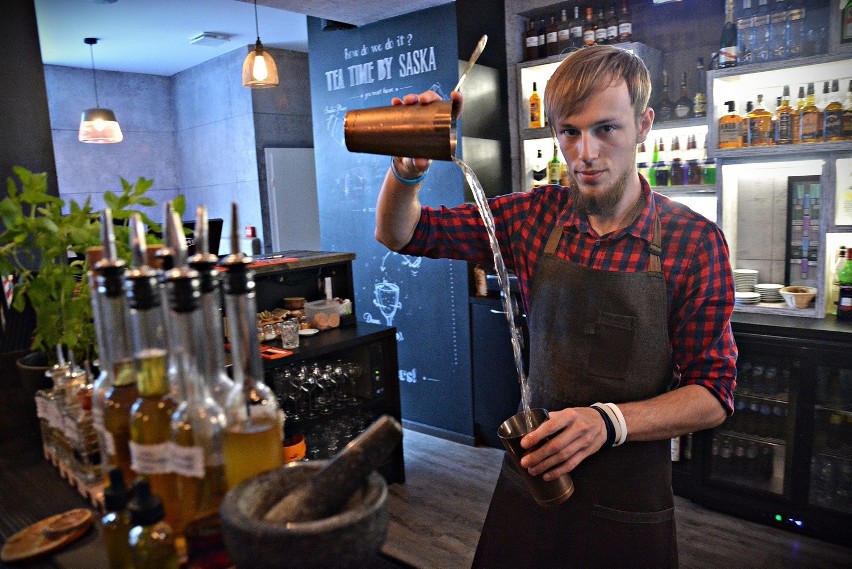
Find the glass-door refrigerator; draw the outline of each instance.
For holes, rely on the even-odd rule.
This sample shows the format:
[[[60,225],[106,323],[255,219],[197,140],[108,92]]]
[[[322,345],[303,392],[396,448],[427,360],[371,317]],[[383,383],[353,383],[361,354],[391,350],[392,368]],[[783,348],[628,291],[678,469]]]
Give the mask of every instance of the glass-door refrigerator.
[[[693,434],[690,459],[674,464],[675,492],[710,508],[842,544],[852,543],[852,386],[852,349],[849,345],[754,334],[735,334],[738,347],[738,382],[735,392],[735,412],[719,427]]]

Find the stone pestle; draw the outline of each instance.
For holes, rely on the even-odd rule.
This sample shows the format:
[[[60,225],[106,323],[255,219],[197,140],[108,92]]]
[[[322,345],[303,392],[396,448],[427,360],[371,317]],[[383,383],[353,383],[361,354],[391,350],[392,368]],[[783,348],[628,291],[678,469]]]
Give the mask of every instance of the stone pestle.
[[[402,439],[402,426],[392,417],[384,414],[358,436],[349,443],[321,470],[308,481],[280,499],[264,516],[265,522],[280,523],[302,522],[323,519],[339,513],[354,492],[364,484],[371,472],[377,469],[400,443]]]

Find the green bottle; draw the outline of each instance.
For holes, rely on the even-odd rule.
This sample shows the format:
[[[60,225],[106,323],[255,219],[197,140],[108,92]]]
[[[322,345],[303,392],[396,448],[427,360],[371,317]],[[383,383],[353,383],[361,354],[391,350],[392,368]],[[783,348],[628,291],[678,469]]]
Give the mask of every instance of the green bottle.
[[[109,471],[110,485],[104,490],[104,505],[107,512],[102,518],[102,525],[104,542],[110,569],[133,569],[133,562],[128,538],[131,527],[130,514],[127,509],[128,495],[121,469],[116,467]]]
[[[164,511],[162,502],[158,496],[151,494],[150,485],[147,479],[141,478],[135,482],[133,489],[133,497],[128,506],[130,512],[132,528],[129,534],[129,543],[135,569],[179,569],[178,557],[174,542],[175,538],[172,528],[164,521]]]

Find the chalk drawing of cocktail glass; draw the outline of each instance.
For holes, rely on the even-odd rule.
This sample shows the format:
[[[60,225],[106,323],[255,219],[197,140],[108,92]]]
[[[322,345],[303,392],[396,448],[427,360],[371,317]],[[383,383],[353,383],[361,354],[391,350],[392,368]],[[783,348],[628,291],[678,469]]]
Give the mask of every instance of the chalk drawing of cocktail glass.
[[[384,281],[377,283],[374,288],[375,297],[374,301],[374,305],[378,307],[385,318],[387,326],[393,326],[393,318],[398,310],[402,305],[399,301],[400,288],[397,284]]]

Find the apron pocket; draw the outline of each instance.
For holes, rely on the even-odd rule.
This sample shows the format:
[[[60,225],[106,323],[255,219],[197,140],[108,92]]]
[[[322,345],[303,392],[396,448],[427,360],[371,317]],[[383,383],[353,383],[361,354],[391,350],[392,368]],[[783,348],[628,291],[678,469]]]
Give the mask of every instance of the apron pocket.
[[[587,327],[587,334],[597,336],[590,341],[590,347],[588,359],[589,372],[593,375],[616,379],[625,379],[630,372],[634,345],[636,317],[599,311],[596,322]]]
[[[648,569],[676,568],[678,564],[674,514],[674,508],[650,512],[625,511],[594,505],[587,533],[589,537],[583,548],[594,562],[590,566],[613,568]]]

